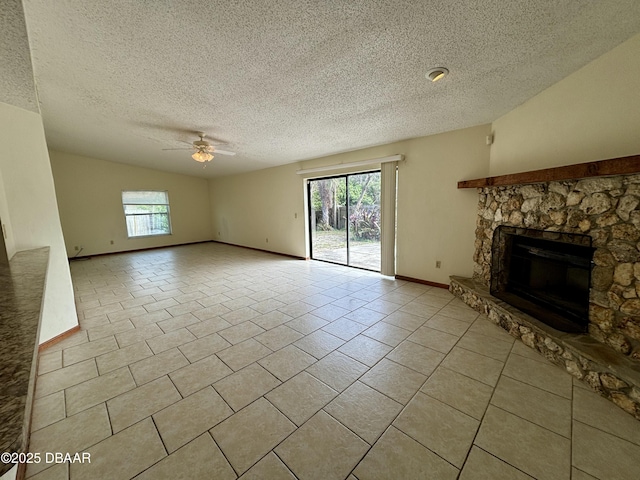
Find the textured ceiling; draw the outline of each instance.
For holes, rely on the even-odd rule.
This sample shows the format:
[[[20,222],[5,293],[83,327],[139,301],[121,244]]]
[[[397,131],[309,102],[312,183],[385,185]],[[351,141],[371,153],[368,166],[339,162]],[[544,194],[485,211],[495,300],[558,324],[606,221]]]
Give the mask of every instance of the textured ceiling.
[[[237,173],[490,122],[640,31],[640,2],[636,0],[471,0],[467,1],[417,0],[255,0],[233,1],[189,0],[23,0],[37,89],[48,142],[53,149],[124,163],[206,177]],[[190,151],[162,151],[197,139],[192,132],[200,130],[227,144],[223,149],[237,151],[236,157],[218,156],[205,168],[190,158]],[[424,73],[433,66],[446,66],[452,74],[437,84],[425,81]]]
[[[1,0],[0,11],[0,102],[9,104],[38,113],[38,106],[30,58],[29,45],[21,0]]]

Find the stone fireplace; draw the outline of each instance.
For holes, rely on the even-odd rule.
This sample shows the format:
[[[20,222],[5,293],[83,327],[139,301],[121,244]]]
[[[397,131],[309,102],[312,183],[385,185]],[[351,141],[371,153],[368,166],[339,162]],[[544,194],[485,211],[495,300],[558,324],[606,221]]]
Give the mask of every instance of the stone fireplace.
[[[640,361],[640,209],[640,174],[504,187],[486,187],[480,191],[474,260],[474,277],[489,287],[491,279],[491,266],[493,234],[498,225],[503,225],[555,232],[577,233],[589,235],[595,248],[591,281],[588,331],[597,340],[610,346],[621,353]]]
[[[451,291],[525,343],[543,354],[640,419],[640,173],[611,176],[480,187],[475,245],[473,279],[451,277]],[[556,305],[555,313],[575,321],[577,328],[567,330],[557,323],[544,321],[538,311],[544,301]],[[514,289],[522,288],[542,291],[543,300],[533,302],[533,309],[510,299]],[[563,305],[553,297],[554,285],[565,290],[562,302],[575,293],[575,299],[584,298],[584,307]],[[556,253],[539,252],[547,248],[549,242],[565,241],[565,246],[551,245],[551,250],[557,247],[559,252],[574,257],[556,261]],[[515,249],[520,257],[515,260],[496,259],[497,253]],[[513,288],[504,287],[512,270],[516,272],[514,282],[523,284]],[[562,285],[546,277],[549,271],[562,277]],[[640,170],[640,160],[633,160],[634,173]],[[540,255],[553,258],[538,261]]]

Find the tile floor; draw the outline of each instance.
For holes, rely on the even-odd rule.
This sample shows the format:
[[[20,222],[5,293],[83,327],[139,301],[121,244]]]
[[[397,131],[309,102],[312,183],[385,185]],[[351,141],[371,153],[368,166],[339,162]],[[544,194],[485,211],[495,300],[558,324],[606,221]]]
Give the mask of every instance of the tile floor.
[[[640,422],[592,392],[443,290],[320,262],[297,260],[214,243],[208,243],[74,261],[71,266],[82,330],[41,353],[31,436],[31,452],[91,453],[91,464],[33,464],[26,471],[32,479],[257,479],[527,479],[640,479]]]

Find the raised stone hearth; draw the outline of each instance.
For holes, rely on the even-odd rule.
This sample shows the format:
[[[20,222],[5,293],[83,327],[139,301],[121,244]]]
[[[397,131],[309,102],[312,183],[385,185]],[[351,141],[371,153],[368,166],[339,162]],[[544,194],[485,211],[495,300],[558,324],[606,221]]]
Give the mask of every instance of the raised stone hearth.
[[[552,362],[564,368],[572,375],[588,384],[591,388],[612,401],[640,421],[640,365],[636,362],[585,334],[562,333],[550,327],[504,302],[490,295],[488,288],[480,282],[473,279],[451,276],[450,291],[476,310],[486,315],[494,323],[507,331],[513,336],[520,339],[523,343],[539,352]]]

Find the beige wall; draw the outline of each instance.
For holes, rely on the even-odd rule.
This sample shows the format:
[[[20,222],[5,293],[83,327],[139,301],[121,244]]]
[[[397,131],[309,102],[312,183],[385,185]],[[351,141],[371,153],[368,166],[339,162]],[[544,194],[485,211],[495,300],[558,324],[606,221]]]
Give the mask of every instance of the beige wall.
[[[77,320],[72,285],[56,200],[55,189],[45,139],[41,116],[36,113],[6,104],[0,103],[0,175],[2,191],[0,195],[0,213],[7,232],[6,246],[10,257],[17,252],[46,246],[51,247],[42,310],[40,336],[41,343],[77,326]]]
[[[450,274],[471,276],[477,197],[475,190],[457,190],[457,181],[488,175],[489,149],[485,144],[485,137],[490,131],[489,125],[477,127],[370,148],[240,175],[224,177],[210,180],[214,238],[225,242],[304,257],[307,253],[304,198],[305,194],[304,179],[296,174],[297,170],[352,162],[402,153],[407,158],[399,164],[397,254],[397,274],[440,283],[447,283]],[[435,269],[436,260],[442,261],[442,268]],[[325,172],[315,176],[326,176],[332,172]],[[334,173],[342,173],[346,171],[337,168]]]
[[[4,187],[4,181],[1,169],[0,171],[0,232],[3,236],[2,241],[6,254],[6,258],[3,254],[3,260],[8,260],[15,254],[16,248],[12,229],[11,216],[9,210],[9,206]],[[4,105],[0,104],[0,111],[3,109]]]
[[[495,121],[492,126],[496,138],[491,148],[491,175],[498,175],[640,154],[640,34],[625,42]]]
[[[56,188],[62,226],[65,237],[67,255],[71,257],[77,254],[75,247],[82,247],[81,256],[211,240],[212,236],[208,184],[206,179],[163,172],[59,152],[50,151],[51,162]],[[172,230],[172,235],[128,239],[121,197],[122,190],[167,190],[169,195]]]
[[[303,196],[303,182],[295,172],[299,168],[295,163],[283,166],[271,168],[239,175],[218,178],[210,180],[210,194],[214,239],[228,243],[277,252],[301,257],[305,257],[305,228]]]
[[[478,197],[475,189],[457,189],[457,181],[488,175],[489,150],[484,138],[489,134],[490,125],[480,126],[412,140],[408,144],[405,153],[407,160],[399,167],[397,221],[397,274],[447,284],[451,275],[471,276],[473,268],[472,262]],[[437,260],[442,262],[442,268],[434,268]]]

